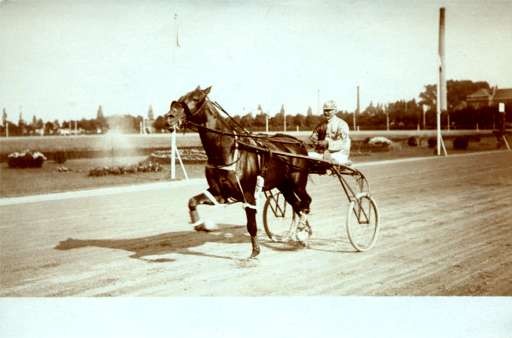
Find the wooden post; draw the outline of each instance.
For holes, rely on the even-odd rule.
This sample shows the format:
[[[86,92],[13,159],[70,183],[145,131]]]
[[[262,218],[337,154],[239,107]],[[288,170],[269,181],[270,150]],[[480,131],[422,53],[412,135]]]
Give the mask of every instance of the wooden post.
[[[171,174],[171,179],[173,179],[173,181],[176,177],[176,172],[175,167],[176,155],[175,157],[176,151],[176,130],[174,129],[171,134],[171,158],[170,162]]]
[[[171,133],[171,158],[170,162],[171,174],[171,178],[172,180],[176,179],[176,158],[178,159],[186,180],[190,179],[189,178],[182,160],[180,154],[176,145],[176,129],[174,129]]]

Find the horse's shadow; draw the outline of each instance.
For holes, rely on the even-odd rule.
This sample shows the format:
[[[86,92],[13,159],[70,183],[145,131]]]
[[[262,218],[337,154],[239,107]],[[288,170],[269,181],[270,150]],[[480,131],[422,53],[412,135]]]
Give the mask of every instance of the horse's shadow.
[[[212,254],[191,249],[207,243],[238,244],[250,244],[250,238],[246,231],[246,226],[227,224],[219,224],[219,229],[211,232],[182,231],[165,233],[157,235],[144,237],[125,239],[77,239],[69,238],[60,242],[55,247],[56,250],[68,250],[89,247],[95,247],[124,250],[134,253],[129,257],[156,263],[174,262],[176,259],[166,258],[147,258],[152,256],[165,255],[175,253],[185,255],[191,255],[233,260],[234,257]],[[295,250],[298,248],[290,245],[286,250]]]

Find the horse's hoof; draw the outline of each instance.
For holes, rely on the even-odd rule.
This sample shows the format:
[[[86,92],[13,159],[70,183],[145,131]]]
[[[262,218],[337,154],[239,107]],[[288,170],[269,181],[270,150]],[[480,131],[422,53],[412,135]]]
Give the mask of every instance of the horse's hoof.
[[[218,230],[218,226],[216,223],[209,221],[205,221],[201,223],[195,226],[194,225],[194,230],[199,231],[208,232],[216,230]]]
[[[209,230],[205,227],[204,223],[201,223],[201,224],[194,226],[194,230],[199,232],[203,231],[201,232],[208,232]]]
[[[253,250],[251,254],[248,259],[250,260],[253,259],[257,258],[257,257],[260,253],[260,249],[256,249],[258,250]]]
[[[297,233],[296,236],[296,240],[301,243],[307,243],[309,240],[310,234],[309,236],[309,231],[308,231],[305,229]]]

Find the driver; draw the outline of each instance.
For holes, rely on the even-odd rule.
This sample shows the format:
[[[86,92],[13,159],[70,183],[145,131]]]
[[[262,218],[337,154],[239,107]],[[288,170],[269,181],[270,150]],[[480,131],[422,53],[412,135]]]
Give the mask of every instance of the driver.
[[[349,125],[343,120],[335,115],[337,110],[335,102],[332,99],[323,104],[323,121],[316,126],[310,138],[310,140],[314,147],[314,151],[310,151],[308,154],[311,158],[327,160],[337,164],[350,164],[349,158],[351,143],[349,135]]]

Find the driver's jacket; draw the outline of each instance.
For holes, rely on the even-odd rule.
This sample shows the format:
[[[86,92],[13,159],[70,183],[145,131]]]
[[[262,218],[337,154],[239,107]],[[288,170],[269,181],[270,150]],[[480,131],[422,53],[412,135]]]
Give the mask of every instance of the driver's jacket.
[[[325,140],[328,142],[327,149],[330,153],[340,152],[344,153],[348,157],[350,153],[351,141],[349,135],[349,127],[347,123],[342,119],[334,115],[328,121],[317,126],[310,137],[311,141],[316,142],[320,140]]]

